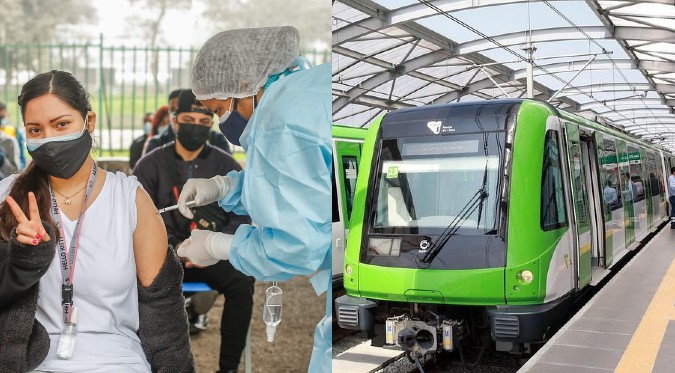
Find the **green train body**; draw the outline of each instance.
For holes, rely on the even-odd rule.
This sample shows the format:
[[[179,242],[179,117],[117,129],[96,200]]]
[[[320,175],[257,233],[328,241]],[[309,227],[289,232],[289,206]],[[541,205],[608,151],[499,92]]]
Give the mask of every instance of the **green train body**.
[[[363,147],[344,263],[344,287],[347,294],[335,300],[339,326],[375,332],[374,343],[400,348],[419,355],[458,348],[463,338],[484,334],[502,350],[514,350],[547,340],[565,322],[575,297],[609,273],[609,268],[667,218],[665,178],[675,159],[664,151],[624,133],[555,108],[543,102],[524,99],[437,105],[393,111],[371,125]],[[461,210],[480,189],[486,192],[472,212],[461,220]],[[450,225],[455,232],[446,242],[434,243]],[[429,262],[429,251],[435,251],[438,255]]]
[[[333,189],[332,251],[332,262],[333,290],[338,291],[342,289],[342,274],[344,266],[345,241],[348,230],[350,213],[356,188],[356,183],[361,152],[367,129],[343,126],[333,124],[332,129],[333,173],[332,177]]]

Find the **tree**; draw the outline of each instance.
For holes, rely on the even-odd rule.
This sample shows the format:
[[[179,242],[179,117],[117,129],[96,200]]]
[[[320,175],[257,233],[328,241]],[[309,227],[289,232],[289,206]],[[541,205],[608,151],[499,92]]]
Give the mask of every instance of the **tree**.
[[[154,49],[157,46],[161,36],[161,25],[168,10],[187,9],[192,5],[192,0],[129,0],[129,4],[133,6],[139,4],[145,8],[146,17],[137,16],[129,18],[130,27],[135,28],[141,28],[145,34],[144,36],[150,40],[150,48]]]
[[[291,25],[299,29],[301,40],[301,48],[306,51],[314,49],[317,42],[323,43],[328,48],[331,44],[331,22],[332,4],[325,0],[230,0],[226,1],[220,0],[202,0],[206,6],[204,14],[206,18],[213,22],[217,32],[229,29]]]
[[[0,44],[16,43],[47,44],[59,40],[56,31],[58,25],[71,24],[77,24],[87,20],[96,21],[96,12],[88,0],[0,0]]]
[[[150,48],[153,52],[152,62],[150,66],[155,83],[155,86],[159,84],[158,78],[159,62],[159,54],[156,48],[161,35],[160,27],[168,10],[184,9],[189,8],[192,4],[192,0],[129,0],[130,5],[142,4],[147,10],[145,13],[147,17],[143,18],[139,16],[133,17],[128,20],[132,28],[139,27],[145,32],[145,37],[150,40]]]

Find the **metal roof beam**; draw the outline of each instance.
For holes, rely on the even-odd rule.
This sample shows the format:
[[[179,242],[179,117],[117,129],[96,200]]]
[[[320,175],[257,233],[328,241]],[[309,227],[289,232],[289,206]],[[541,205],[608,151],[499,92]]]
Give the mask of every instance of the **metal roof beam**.
[[[391,101],[386,99],[369,95],[363,95],[353,102],[353,104],[366,106],[370,106],[386,110],[393,110],[403,108],[413,107],[417,105],[407,103],[395,101]],[[333,90],[333,95],[340,96],[340,97],[344,96],[346,92],[334,89]]]
[[[642,60],[638,64],[638,68],[642,70],[654,71],[665,72],[675,72],[675,63],[666,61]]]
[[[392,63],[376,58],[371,55],[367,55],[344,47],[338,46],[333,46],[332,51],[339,54],[356,60],[360,62],[363,62],[386,69],[392,69],[396,66]],[[332,75],[336,75],[346,70],[347,69],[343,68]],[[382,53],[386,51],[378,51],[376,54]]]
[[[333,48],[333,51],[343,55],[369,63],[387,70],[391,70],[397,68],[394,64],[353,51],[349,49],[337,46]],[[451,89],[455,89],[459,88],[459,85],[451,83],[445,80],[448,77],[439,78],[415,71],[406,74],[408,75],[425,81],[443,86]],[[361,76],[343,76],[341,80],[344,81],[356,78]],[[341,72],[336,72],[333,76],[339,76]],[[372,74],[366,74],[371,76]]]
[[[551,73],[576,72],[588,62],[588,60],[578,60],[574,61],[550,63],[546,64],[538,63],[535,58],[536,66],[534,67],[535,71],[534,76],[547,75],[547,73],[537,68],[539,66],[544,68]],[[587,67],[587,70],[610,70],[614,68],[612,62],[608,60],[597,60]],[[614,61],[619,69],[634,69],[637,67],[628,59],[618,59]],[[514,71],[514,79],[519,79],[526,76],[526,69],[521,69]]]
[[[642,116],[626,119],[617,119],[612,121],[619,123],[624,122],[632,122],[648,120],[653,120],[657,121],[664,120],[671,120],[675,119],[672,115],[666,114],[661,114],[657,115],[654,115]],[[644,125],[635,123],[637,124],[633,125],[638,127]]]
[[[362,82],[358,86],[354,87],[347,92],[347,97],[341,97],[333,101],[333,112],[339,111],[360,96],[373,89],[393,79],[410,73],[420,68],[428,66],[434,63],[448,58],[448,51],[438,50],[409,60],[404,64],[397,66],[393,69],[378,73]]]
[[[671,42],[675,41],[675,31],[653,28],[627,26],[617,26],[614,30],[614,38],[643,41],[666,42]]]
[[[437,0],[431,2],[444,12],[455,12],[463,10],[505,5],[506,4],[527,3],[527,0],[482,0],[478,1],[474,0]],[[423,4],[416,4],[404,7],[392,11],[390,17],[393,24],[413,21],[437,15],[439,14],[433,9]],[[575,1],[573,0],[557,0],[560,1]]]
[[[598,112],[599,115],[611,115],[614,113],[632,112],[639,113],[646,113],[650,114],[661,113],[670,113],[670,109],[666,108],[633,108],[617,109],[613,109],[609,108],[609,110],[604,112]]]
[[[586,94],[602,92],[626,92],[649,91],[653,89],[649,84],[643,83],[630,84],[626,83],[602,83],[598,84],[580,86],[576,86],[577,89],[571,88],[563,90],[557,97],[564,97],[578,95],[582,94],[578,91],[580,90]]]
[[[651,86],[657,87],[657,83],[655,82],[654,78],[649,75],[648,69],[649,65],[648,61],[641,61],[637,56],[635,51],[631,49],[626,40],[639,40],[649,42],[666,41],[662,39],[672,37],[675,33],[664,30],[652,29],[636,27],[616,27],[609,17],[610,13],[603,9],[597,0],[585,0],[591,9],[606,27],[613,32],[614,37],[627,55],[632,59]],[[644,1],[640,0],[624,0],[634,4],[655,3],[673,5],[673,0],[648,0]],[[667,98],[663,92],[657,91],[660,97],[665,101]],[[666,111],[672,115],[674,110],[670,108]],[[635,31],[634,35],[631,31]]]
[[[637,105],[654,104],[663,105],[661,98],[647,98],[639,99],[632,97],[623,99],[619,98],[615,100],[603,100],[600,102],[593,102],[580,105],[579,108],[580,111],[587,110],[592,110],[603,107],[608,106],[614,106]],[[644,108],[644,106],[636,108],[636,109],[640,109]]]
[[[570,26],[571,27],[565,27],[541,29],[531,30],[532,43],[556,42],[557,41],[587,39],[577,29]],[[497,48],[500,48],[490,40],[480,38],[475,40],[464,43],[458,44],[458,54],[461,55],[476,52],[480,52]],[[492,39],[505,46],[517,46],[525,43],[525,34],[521,31],[493,36]],[[605,39],[612,38],[612,34],[603,26],[587,26],[582,28],[591,38],[598,39]]]
[[[675,42],[675,31],[641,27],[623,26],[614,27],[614,32],[609,31],[605,26],[585,26],[579,28],[594,39],[612,39],[617,38],[642,41],[671,42]],[[562,27],[532,30],[531,34],[533,43],[555,42],[569,40],[587,40],[587,38],[575,28],[571,27]],[[484,51],[494,49],[499,47],[490,40],[481,38],[458,45],[458,55]],[[493,40],[507,47],[521,45],[525,43],[525,34],[521,31],[511,33],[492,36]]]
[[[332,32],[332,45],[334,46],[351,41],[370,33],[374,30],[380,30],[386,28],[387,24],[386,20],[378,18],[369,17],[336,30]]]
[[[662,132],[664,133],[654,134],[650,133],[643,136],[643,139],[647,139],[654,138],[664,137],[667,135],[675,135],[675,132]]]

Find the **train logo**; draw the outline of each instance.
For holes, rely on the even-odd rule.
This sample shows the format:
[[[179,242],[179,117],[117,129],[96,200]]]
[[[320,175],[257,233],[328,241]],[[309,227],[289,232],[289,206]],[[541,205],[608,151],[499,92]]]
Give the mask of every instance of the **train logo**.
[[[455,129],[450,125],[443,125],[441,128],[441,132],[442,134],[446,134],[450,133],[455,132]]]
[[[439,134],[441,129],[442,123],[441,121],[431,121],[427,123],[427,127],[435,134],[437,135]]]
[[[429,247],[430,246],[430,242],[429,241],[425,239],[426,240],[422,240],[419,245],[420,249],[420,253],[425,253]]]

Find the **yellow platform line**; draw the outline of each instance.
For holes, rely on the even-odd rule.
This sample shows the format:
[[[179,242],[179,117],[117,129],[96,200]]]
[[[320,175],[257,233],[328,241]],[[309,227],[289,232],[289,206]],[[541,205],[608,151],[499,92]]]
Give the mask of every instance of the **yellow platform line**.
[[[672,262],[649,305],[618,365],[615,372],[622,373],[651,372],[653,367],[669,321],[675,316],[675,312],[672,307],[675,302],[675,258]]]

